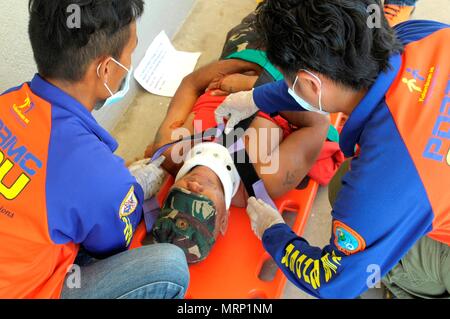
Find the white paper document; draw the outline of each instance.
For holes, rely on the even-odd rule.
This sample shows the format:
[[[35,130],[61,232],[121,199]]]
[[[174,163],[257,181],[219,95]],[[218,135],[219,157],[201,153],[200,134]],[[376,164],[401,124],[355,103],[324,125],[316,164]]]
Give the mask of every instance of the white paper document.
[[[137,68],[134,73],[134,77],[142,87],[151,93],[158,95],[169,97],[173,97],[184,77],[192,72],[195,68],[201,53],[194,53],[177,51],[172,44],[164,30],[154,40],[148,49],[145,56]]]

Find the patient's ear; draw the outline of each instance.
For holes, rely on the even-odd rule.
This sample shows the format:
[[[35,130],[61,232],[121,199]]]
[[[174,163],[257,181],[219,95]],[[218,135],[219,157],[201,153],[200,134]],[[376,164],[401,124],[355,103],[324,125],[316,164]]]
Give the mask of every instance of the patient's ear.
[[[229,211],[227,211],[223,214],[221,214],[221,217],[219,221],[219,230],[222,235],[225,235],[228,227],[229,215]]]

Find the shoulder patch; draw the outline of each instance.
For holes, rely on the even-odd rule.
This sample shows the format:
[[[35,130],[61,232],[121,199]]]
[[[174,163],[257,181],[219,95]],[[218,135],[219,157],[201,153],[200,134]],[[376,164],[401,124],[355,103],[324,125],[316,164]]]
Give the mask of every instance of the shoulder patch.
[[[343,223],[339,221],[333,221],[333,233],[335,238],[334,241],[335,246],[342,252],[347,255],[351,255],[365,250],[366,246],[365,240],[358,233],[348,226]]]
[[[138,201],[134,192],[134,187],[133,185],[123,201],[120,207],[119,214],[120,218],[127,217],[134,213],[138,205]]]

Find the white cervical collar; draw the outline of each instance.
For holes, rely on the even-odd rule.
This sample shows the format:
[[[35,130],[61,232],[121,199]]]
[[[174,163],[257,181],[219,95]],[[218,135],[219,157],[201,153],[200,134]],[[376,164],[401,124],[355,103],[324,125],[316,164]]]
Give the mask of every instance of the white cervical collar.
[[[226,210],[230,208],[232,199],[237,192],[241,181],[233,160],[227,148],[216,143],[209,142],[207,143],[200,143],[190,150],[186,156],[184,164],[176,177],[176,181],[182,178],[190,172],[195,166],[205,166],[211,169],[219,178],[223,186],[225,196]]]

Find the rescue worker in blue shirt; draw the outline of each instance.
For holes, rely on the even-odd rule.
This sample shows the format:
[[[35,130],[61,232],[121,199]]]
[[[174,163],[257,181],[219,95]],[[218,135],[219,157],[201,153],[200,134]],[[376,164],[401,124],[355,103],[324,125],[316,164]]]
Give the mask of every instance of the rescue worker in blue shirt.
[[[160,167],[163,157],[151,163],[147,160],[138,162],[127,168],[122,159],[114,155],[118,145],[112,136],[97,123],[90,111],[103,106],[113,107],[128,91],[132,74],[132,54],[137,45],[136,21],[143,13],[145,3],[141,0],[82,1],[78,0],[60,1],[30,0],[29,37],[39,73],[29,82],[9,90],[0,96],[0,206],[5,213],[0,215],[0,238],[2,245],[0,252],[0,298],[183,298],[188,285],[189,275],[186,259],[182,250],[176,246],[164,244],[129,250],[137,226],[143,219],[143,202],[158,192],[166,174]],[[83,262],[80,249],[98,259],[88,258]]]
[[[283,72],[286,80],[250,91],[230,95],[216,113],[218,124],[227,119],[228,130],[260,109],[268,114],[283,111],[312,111],[324,114],[342,112],[349,116],[341,135],[341,148],[347,157],[353,157],[348,173],[342,178],[342,185],[333,206],[332,234],[329,245],[322,249],[311,245],[292,231],[284,222],[279,212],[260,200],[249,199],[248,212],[254,232],[263,242],[264,246],[287,277],[300,288],[313,296],[323,298],[354,298],[378,284],[380,279],[396,297],[448,298],[450,289],[450,199],[447,195],[450,188],[450,63],[450,26],[432,21],[406,21],[391,29],[384,16],[377,16],[381,23],[379,27],[369,28],[368,21],[373,21],[368,5],[379,5],[379,1],[367,0],[266,0],[257,11],[257,29],[265,39],[265,46],[269,60]]]

